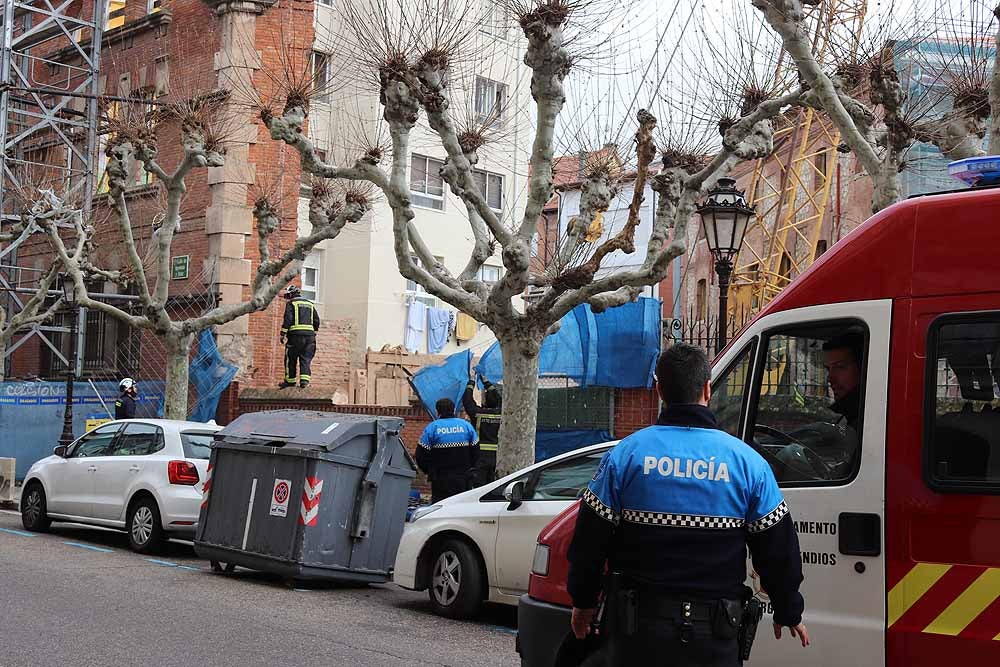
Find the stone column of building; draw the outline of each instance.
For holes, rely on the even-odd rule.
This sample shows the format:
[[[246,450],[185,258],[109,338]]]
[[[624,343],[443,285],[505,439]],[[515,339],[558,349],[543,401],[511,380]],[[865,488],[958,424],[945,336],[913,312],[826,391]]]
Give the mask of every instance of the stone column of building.
[[[208,246],[206,273],[209,289],[214,289],[223,303],[238,303],[248,296],[252,267],[245,251],[247,239],[253,232],[253,219],[247,191],[256,180],[256,167],[250,160],[251,145],[257,142],[258,126],[250,116],[249,105],[240,103],[253,86],[253,76],[261,61],[256,49],[257,18],[275,4],[277,0],[204,0],[220,18],[219,49],[214,57],[214,67],[218,77],[218,88],[230,92],[230,113],[237,117],[246,116],[246,123],[234,122],[234,133],[229,142],[224,167],[209,169],[210,204],[206,214],[206,231]],[[242,374],[250,369],[253,357],[248,317],[244,317],[216,328],[218,348],[223,357],[239,366]]]

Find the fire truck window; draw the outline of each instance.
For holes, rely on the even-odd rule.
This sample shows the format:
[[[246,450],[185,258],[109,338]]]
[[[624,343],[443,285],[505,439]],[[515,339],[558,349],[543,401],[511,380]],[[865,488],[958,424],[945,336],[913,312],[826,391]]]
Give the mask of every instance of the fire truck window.
[[[829,485],[846,483],[852,478],[860,457],[865,371],[867,355],[867,339],[865,327],[860,322],[813,326],[793,332],[772,334],[768,337],[762,371],[758,369],[755,389],[756,409],[753,425],[753,445],[769,462],[780,485]]]
[[[1000,313],[946,316],[939,319],[932,325],[928,355],[928,383],[925,430],[927,447],[928,478],[932,485],[944,490],[975,492],[983,489],[995,491],[1000,489],[1000,362]]]
[[[721,429],[735,437],[742,438],[740,431],[742,410],[752,368],[751,364],[756,346],[756,339],[742,351],[738,357],[713,384],[711,397],[709,406],[715,415]]]

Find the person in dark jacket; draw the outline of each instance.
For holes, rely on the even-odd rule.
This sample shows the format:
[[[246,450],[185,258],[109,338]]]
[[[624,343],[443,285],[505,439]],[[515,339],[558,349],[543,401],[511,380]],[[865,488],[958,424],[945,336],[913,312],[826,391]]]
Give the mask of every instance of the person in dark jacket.
[[[745,588],[747,547],[772,604],[775,637],[785,625],[807,647],[810,638],[801,618],[805,603],[798,590],[802,580],[801,554],[792,518],[768,464],[752,447],[720,430],[708,405],[711,392],[709,360],[700,348],[678,343],[662,354],[656,369],[657,387],[666,406],[655,425],[628,436],[604,456],[589,487],[584,492],[569,553],[568,591],[573,601],[571,628],[579,639],[589,634],[602,585],[602,573],[606,563],[617,591],[607,603],[609,665],[732,666],[740,664],[737,631],[749,589]]]
[[[286,346],[285,363],[285,378],[278,388],[294,387],[297,380],[300,387],[306,388],[311,380],[311,363],[316,351],[316,333],[320,327],[320,320],[314,304],[307,299],[301,297],[301,291],[297,286],[291,285],[285,290],[284,298],[288,300],[285,308],[283,322],[280,334],[280,340]]]
[[[121,380],[119,386],[120,392],[120,396],[115,402],[115,419],[131,419],[135,417],[136,409],[137,389],[135,381],[131,378],[126,377]]]
[[[426,473],[431,483],[433,503],[451,496],[468,490],[471,472],[479,455],[478,437],[473,427],[468,421],[455,417],[455,405],[451,399],[444,398],[437,401],[436,405],[437,419],[429,424],[422,433],[416,452],[416,461],[419,468]]]
[[[463,406],[479,436],[480,455],[476,467],[474,485],[480,486],[496,480],[496,465],[502,409],[502,396],[499,388],[484,378],[481,379],[484,389],[483,407],[478,405],[473,394],[476,384],[475,379],[470,379],[462,398]]]

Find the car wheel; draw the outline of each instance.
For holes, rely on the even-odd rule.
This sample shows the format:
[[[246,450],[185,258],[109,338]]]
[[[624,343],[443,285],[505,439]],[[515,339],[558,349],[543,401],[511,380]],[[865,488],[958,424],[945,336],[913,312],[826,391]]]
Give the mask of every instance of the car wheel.
[[[155,501],[151,498],[143,497],[133,503],[128,514],[127,525],[129,545],[133,551],[144,554],[154,553],[161,545],[164,538],[160,514]]]
[[[49,529],[51,522],[47,515],[47,508],[44,490],[38,482],[32,482],[24,492],[21,499],[21,515],[23,527],[27,530],[35,532],[43,532]]]
[[[482,605],[482,595],[484,576],[479,560],[470,545],[458,540],[446,540],[438,548],[432,560],[431,582],[428,591],[430,600],[435,613],[450,618],[468,618],[474,616]]]

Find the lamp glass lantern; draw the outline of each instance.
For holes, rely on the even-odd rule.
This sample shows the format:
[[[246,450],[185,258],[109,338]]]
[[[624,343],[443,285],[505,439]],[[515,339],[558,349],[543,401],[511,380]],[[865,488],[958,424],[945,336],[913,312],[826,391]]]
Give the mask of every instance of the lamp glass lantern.
[[[70,305],[76,304],[76,299],[75,282],[69,274],[64,273],[60,275],[60,284],[63,292],[64,302]]]
[[[750,220],[756,210],[747,204],[743,191],[736,188],[736,181],[731,178],[720,178],[715,188],[709,191],[706,201],[696,210],[701,218],[705,237],[709,248],[716,261],[730,262],[738,253],[743,241]]]

